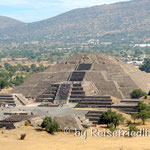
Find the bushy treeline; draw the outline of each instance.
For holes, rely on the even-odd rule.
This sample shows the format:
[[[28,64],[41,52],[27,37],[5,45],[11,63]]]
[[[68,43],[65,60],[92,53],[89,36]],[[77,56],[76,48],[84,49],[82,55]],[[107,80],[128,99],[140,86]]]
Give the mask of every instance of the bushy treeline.
[[[119,123],[123,123],[125,119],[122,115],[123,114],[116,113],[118,112],[112,111],[111,109],[106,112],[103,112],[98,121],[98,124],[107,124],[107,127],[111,128],[112,130],[112,128],[116,129],[117,126],[121,124]]]
[[[118,112],[112,111],[111,109],[106,112],[103,112],[98,121],[98,124],[107,124],[107,128],[109,128],[109,130],[113,132],[114,131],[117,129],[115,128],[121,124],[124,124],[125,119],[122,114],[116,113]],[[144,125],[147,119],[150,119],[150,106],[146,104],[143,102],[139,102],[138,105],[138,111],[137,113],[133,113],[132,112],[131,117],[134,121],[133,124],[131,120],[126,120],[126,123],[129,128],[130,134],[133,131],[137,132],[138,130],[135,124],[135,123],[137,119],[141,119],[143,125]]]
[[[53,43],[54,44],[43,43],[45,44],[41,43],[36,45],[31,44],[27,45],[21,44],[17,46],[14,46],[14,47],[10,45],[6,46],[0,46],[0,59],[3,58],[9,58],[7,57],[16,58],[24,58],[33,59],[38,61],[45,60],[56,61],[60,61],[72,56],[78,53],[88,53],[95,52],[102,53],[106,53],[119,57],[126,57],[129,55],[130,55],[137,58],[144,54],[144,52],[147,56],[150,55],[150,48],[148,47],[143,48],[139,47],[135,47],[128,44],[107,44],[109,45],[101,44],[95,45],[88,43],[88,46],[86,47],[79,43],[78,45],[70,45],[62,43],[57,44]],[[91,39],[86,39],[85,43],[86,42]]]
[[[142,102],[139,102],[138,105],[138,113],[135,113],[131,114],[132,119],[134,120],[134,125],[136,120],[137,119],[141,119],[142,123],[145,124],[145,121],[150,118],[150,106],[149,106],[146,104]]]
[[[139,69],[142,71],[144,71],[148,73],[150,73],[150,59],[145,59],[143,65],[141,65]]]
[[[46,68],[42,65],[41,65],[38,67],[37,68],[35,64],[30,65],[32,66],[28,66],[20,65],[20,64],[16,66],[13,66],[7,63],[5,63],[3,68],[1,65],[0,70],[0,90],[8,87],[17,86],[23,83],[25,79],[29,77],[31,74],[44,71]]]

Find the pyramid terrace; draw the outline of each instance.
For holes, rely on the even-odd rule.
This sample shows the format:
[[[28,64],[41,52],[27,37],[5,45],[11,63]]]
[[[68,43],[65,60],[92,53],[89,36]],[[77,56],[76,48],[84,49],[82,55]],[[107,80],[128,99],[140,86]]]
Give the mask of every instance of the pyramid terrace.
[[[2,106],[3,103],[14,106],[24,106],[21,110],[37,111],[38,115],[49,115],[54,117],[57,116],[73,115],[80,116],[82,122],[86,122],[87,118],[90,123],[96,124],[101,114],[107,110],[111,108],[116,109],[123,112],[129,114],[138,112],[138,102],[141,100],[130,100],[130,93],[135,89],[139,88],[147,92],[150,90],[148,83],[150,83],[150,77],[146,73],[142,72],[133,66],[124,63],[115,57],[110,56],[105,54],[79,54],[71,58],[66,61],[59,63],[49,68],[45,71],[41,73],[34,74],[21,85],[15,88],[7,95],[0,95],[0,102]],[[35,100],[31,107],[27,107],[27,105],[30,105],[29,99]],[[120,100],[116,103],[115,99]],[[89,109],[95,109],[92,111]],[[38,107],[38,105],[41,106],[43,107]]]

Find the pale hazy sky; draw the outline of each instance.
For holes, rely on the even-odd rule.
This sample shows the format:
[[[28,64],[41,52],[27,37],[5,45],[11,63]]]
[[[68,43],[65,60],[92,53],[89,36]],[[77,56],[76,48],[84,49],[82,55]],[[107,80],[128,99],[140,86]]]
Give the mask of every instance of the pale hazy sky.
[[[106,4],[124,1],[128,1],[126,0],[0,0],[0,16],[6,16],[14,18],[20,20],[20,21],[29,22],[37,21],[49,18],[57,15],[68,11],[76,8],[80,8],[97,5]]]

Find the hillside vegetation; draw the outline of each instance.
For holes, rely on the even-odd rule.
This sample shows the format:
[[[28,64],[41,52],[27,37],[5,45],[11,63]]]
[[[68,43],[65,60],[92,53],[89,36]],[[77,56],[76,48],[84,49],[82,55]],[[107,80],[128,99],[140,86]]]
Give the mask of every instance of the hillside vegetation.
[[[10,28],[15,27],[17,28],[18,24],[19,26],[23,24],[25,24],[19,21],[8,17],[0,16],[0,30],[7,29],[9,30]]]
[[[103,41],[111,41],[115,42],[117,39],[117,42],[124,41],[128,42],[135,41],[150,41],[150,0],[131,0],[133,1],[117,3],[108,5],[104,5],[89,7],[88,8],[76,9],[68,12],[49,19],[38,22],[31,23],[27,24],[22,24],[9,28],[4,28],[0,27],[1,41],[6,41],[6,36],[8,41],[18,42],[25,41],[32,41],[36,40],[41,42],[47,40],[52,42],[56,41],[69,42],[75,42],[82,41],[93,38],[99,38]],[[0,22],[3,22],[4,18],[0,18]]]

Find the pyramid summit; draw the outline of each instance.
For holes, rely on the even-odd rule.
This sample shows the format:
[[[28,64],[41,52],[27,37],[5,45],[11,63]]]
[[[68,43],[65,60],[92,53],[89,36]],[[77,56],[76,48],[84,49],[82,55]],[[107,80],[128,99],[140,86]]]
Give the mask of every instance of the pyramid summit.
[[[41,73],[34,74],[28,79],[22,85],[15,88],[12,92],[15,93],[22,93],[26,97],[38,98],[44,92],[48,90],[52,84],[58,85],[58,86],[62,85],[67,84],[71,86],[74,82],[82,83],[86,95],[92,94],[93,95],[108,95],[116,97],[122,99],[126,98],[130,98],[130,93],[135,89],[139,88],[147,92],[149,91],[150,76],[144,72],[143,72],[131,65],[126,64],[117,58],[106,54],[94,53],[88,54],[82,53],[74,56],[70,58],[66,61],[62,62],[51,67],[45,71]],[[68,86],[68,94],[70,88]],[[56,96],[58,91],[54,91],[56,92]]]

